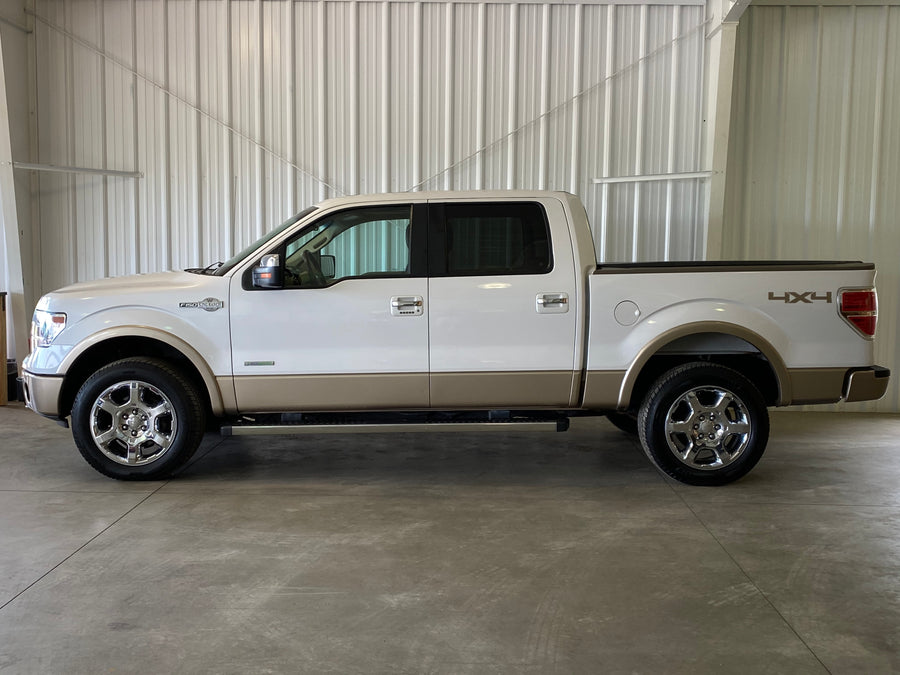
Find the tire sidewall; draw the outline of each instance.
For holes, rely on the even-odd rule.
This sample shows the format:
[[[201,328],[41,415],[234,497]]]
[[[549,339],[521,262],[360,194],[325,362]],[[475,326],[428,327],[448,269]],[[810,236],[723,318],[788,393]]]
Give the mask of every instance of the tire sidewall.
[[[202,407],[198,406],[197,394],[190,383],[165,363],[149,359],[126,359],[111,364],[98,371],[83,384],[74,401],[72,411],[72,432],[76,445],[84,458],[96,469],[107,476],[127,480],[151,479],[165,477],[180,468],[191,457],[199,443],[204,427]],[[140,380],[161,390],[170,401],[177,418],[177,425],[173,441],[164,455],[149,464],[138,466],[130,466],[118,463],[106,456],[94,441],[91,431],[91,414],[97,397],[110,386],[128,380]]]
[[[760,460],[768,440],[769,426],[768,413],[762,396],[754,385],[738,372],[726,367],[713,364],[689,364],[671,370],[664,374],[652,389],[641,409],[638,420],[638,428],[643,447],[648,456],[660,470],[679,481],[693,485],[722,485],[736,480],[747,474]],[[671,405],[687,391],[699,387],[716,387],[728,390],[738,398],[747,410],[751,426],[749,442],[739,458],[727,466],[720,469],[702,470],[693,468],[680,461],[669,447],[665,430],[666,418]]]

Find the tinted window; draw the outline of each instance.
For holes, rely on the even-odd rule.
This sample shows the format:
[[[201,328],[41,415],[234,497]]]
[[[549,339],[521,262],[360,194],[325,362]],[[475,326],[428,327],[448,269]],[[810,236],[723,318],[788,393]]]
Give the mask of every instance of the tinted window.
[[[447,204],[445,208],[447,263],[447,274],[452,275],[486,275],[541,274],[550,271],[552,263],[548,229],[543,209],[538,203],[503,203],[499,204]]]

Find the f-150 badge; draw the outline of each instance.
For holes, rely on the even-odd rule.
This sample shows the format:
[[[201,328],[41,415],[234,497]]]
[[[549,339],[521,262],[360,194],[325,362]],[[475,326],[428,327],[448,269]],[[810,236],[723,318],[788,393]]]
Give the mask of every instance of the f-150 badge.
[[[179,303],[179,308],[199,308],[209,312],[215,311],[224,307],[224,301],[212,297],[208,297],[203,300],[195,302],[183,302]]]

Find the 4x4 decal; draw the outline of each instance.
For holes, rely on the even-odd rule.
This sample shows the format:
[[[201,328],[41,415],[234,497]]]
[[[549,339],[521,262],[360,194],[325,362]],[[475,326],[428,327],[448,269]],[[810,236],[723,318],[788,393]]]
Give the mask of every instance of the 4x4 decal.
[[[782,301],[788,304],[803,303],[811,304],[816,301],[823,301],[827,303],[832,303],[832,292],[826,292],[820,295],[819,292],[813,291],[800,292],[786,291],[781,295],[776,295],[776,292],[768,291],[768,301]]]

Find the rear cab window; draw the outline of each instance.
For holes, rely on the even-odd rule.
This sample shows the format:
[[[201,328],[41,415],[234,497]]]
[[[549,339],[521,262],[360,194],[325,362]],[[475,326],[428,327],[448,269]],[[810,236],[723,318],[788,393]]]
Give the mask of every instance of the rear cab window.
[[[553,269],[549,227],[544,209],[539,203],[530,202],[476,203],[449,203],[436,205],[431,214],[437,225],[436,232],[438,260],[432,259],[438,269],[432,271],[445,276],[472,276],[546,274]]]

